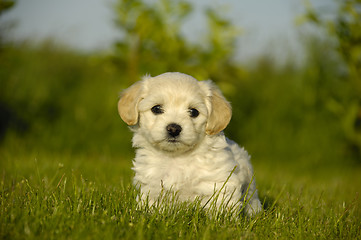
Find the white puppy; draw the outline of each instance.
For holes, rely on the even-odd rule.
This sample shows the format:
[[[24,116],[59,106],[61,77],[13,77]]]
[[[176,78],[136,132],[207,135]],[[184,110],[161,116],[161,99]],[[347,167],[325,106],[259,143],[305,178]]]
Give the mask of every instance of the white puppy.
[[[226,138],[222,131],[228,124],[231,118],[231,106],[225,99],[219,89],[210,81],[199,81],[188,75],[180,73],[165,73],[155,77],[147,76],[124,91],[118,103],[118,110],[123,121],[129,125],[134,133],[133,145],[136,149],[136,156],[133,162],[135,171],[134,184],[140,187],[143,200],[148,197],[151,204],[159,197],[163,189],[175,191],[180,200],[192,200],[198,197],[202,199],[203,203],[210,203],[209,199],[217,195],[216,205],[221,204],[222,200],[229,203],[240,207],[244,201],[249,203],[245,206],[246,214],[251,215],[260,211],[262,207],[257,195],[253,172],[248,153],[234,142]]]

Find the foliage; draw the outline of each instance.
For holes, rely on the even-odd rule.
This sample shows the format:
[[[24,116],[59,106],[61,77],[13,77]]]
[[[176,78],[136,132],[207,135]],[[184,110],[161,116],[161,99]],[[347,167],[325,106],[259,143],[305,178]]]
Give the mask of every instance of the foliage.
[[[306,15],[306,19],[321,28],[327,29],[329,37],[335,42],[333,46],[327,50],[334,52],[336,56],[338,65],[338,72],[335,73],[338,77],[337,87],[332,89],[327,97],[327,104],[329,111],[336,115],[343,129],[343,136],[348,143],[348,146],[355,158],[361,159],[361,1],[357,0],[347,0],[339,2],[339,9],[335,18],[331,20],[323,20],[321,13],[317,12],[310,6]]]
[[[0,17],[2,13],[8,10],[14,6],[14,1],[4,0],[0,0]]]
[[[201,45],[189,42],[181,32],[182,24],[192,11],[191,5],[187,2],[182,0],[174,1],[165,0],[152,3],[139,0],[135,1],[119,0],[116,6],[116,23],[123,36],[116,44],[114,54],[110,57],[110,61],[118,67],[121,72],[127,74],[128,85],[140,79],[140,74],[144,75],[148,73],[155,75],[170,71],[185,72],[201,79],[217,76],[218,77],[228,74],[229,69],[236,70],[232,63],[232,58],[235,51],[235,43],[238,32],[236,28],[225,18],[219,15],[215,9],[208,9],[206,13],[209,35],[203,40]]]
[[[130,153],[130,132],[124,127],[122,128],[116,108],[121,79],[112,73],[111,69],[101,63],[101,57],[80,55],[57,47],[50,43],[46,43],[40,48],[33,48],[25,44],[18,46],[8,46],[4,52],[0,61],[2,67],[0,71],[0,83],[2,87],[0,91],[1,133],[0,137],[3,142],[10,143],[20,141],[24,148],[34,151],[78,152],[92,154],[112,153],[112,151]]]
[[[130,158],[132,154],[130,139],[132,135],[117,115],[116,106],[118,95],[122,88],[126,88],[141,75],[147,73],[154,75],[167,71],[181,71],[192,75],[201,80],[210,78],[216,82],[233,105],[233,118],[226,131],[227,135],[246,147],[254,158],[253,161],[267,162],[273,164],[296,163],[306,166],[329,166],[330,163],[351,165],[360,159],[357,154],[350,154],[349,146],[358,146],[349,133],[358,134],[355,120],[357,96],[357,82],[340,77],[339,72],[340,59],[332,54],[333,45],[317,40],[307,43],[308,59],[303,66],[297,68],[291,59],[287,65],[280,67],[275,65],[273,57],[265,56],[251,66],[245,67],[234,61],[234,52],[237,30],[230,22],[211,9],[204,12],[209,24],[206,39],[201,46],[188,42],[180,32],[182,23],[190,13],[192,9],[191,5],[183,1],[161,1],[154,3],[140,1],[118,1],[116,8],[117,23],[123,36],[114,46],[114,53],[109,56],[99,54],[87,55],[75,53],[47,42],[36,48],[27,43],[9,45],[2,51],[0,74],[0,108],[1,112],[0,137],[4,149],[20,144],[25,148],[34,151],[79,152],[77,153],[121,155]]]

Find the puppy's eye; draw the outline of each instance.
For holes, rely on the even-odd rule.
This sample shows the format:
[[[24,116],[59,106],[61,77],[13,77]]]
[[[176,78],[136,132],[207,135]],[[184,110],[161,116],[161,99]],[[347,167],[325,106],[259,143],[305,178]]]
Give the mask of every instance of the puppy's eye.
[[[189,113],[192,118],[196,118],[199,114],[199,111],[197,109],[193,108],[191,108],[190,110],[189,108]]]
[[[153,113],[154,114],[156,115],[164,113],[164,111],[161,105],[156,105],[152,107],[151,110]]]

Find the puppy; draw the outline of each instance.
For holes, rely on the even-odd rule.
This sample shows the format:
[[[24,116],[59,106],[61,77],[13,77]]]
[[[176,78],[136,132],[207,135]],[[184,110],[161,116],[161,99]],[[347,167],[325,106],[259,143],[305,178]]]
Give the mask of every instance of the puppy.
[[[217,207],[223,202],[239,207],[246,202],[245,211],[249,216],[263,210],[258,197],[249,154],[234,142],[226,138],[222,131],[228,124],[232,114],[230,105],[223,96],[219,89],[210,81],[199,81],[188,75],[180,73],[165,73],[155,77],[145,76],[141,81],[137,82],[123,92],[118,103],[118,111],[123,121],[128,124],[134,133],[132,144],[136,149],[136,155],[133,161],[133,170],[135,171],[134,184],[140,186],[141,196],[144,200],[148,198],[151,204],[158,198],[162,190],[170,190],[176,192],[179,200],[184,201],[200,198],[204,204],[210,204],[210,199],[217,197],[216,202]]]

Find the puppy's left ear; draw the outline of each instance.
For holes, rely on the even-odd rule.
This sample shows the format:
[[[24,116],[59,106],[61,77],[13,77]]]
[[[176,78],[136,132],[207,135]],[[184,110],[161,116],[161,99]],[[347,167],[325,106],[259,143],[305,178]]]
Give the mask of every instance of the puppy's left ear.
[[[224,130],[229,123],[231,119],[232,115],[232,111],[230,103],[227,101],[217,86],[216,86],[210,81],[206,81],[208,82],[205,82],[208,86],[210,90],[210,96],[209,96],[211,108],[208,118],[207,124],[206,127],[206,134],[210,135],[214,135]]]
[[[124,122],[131,126],[132,125],[136,125],[138,121],[138,103],[140,102],[142,93],[142,87],[143,81],[140,81],[135,83],[123,92],[118,102],[118,111],[120,116]]]

